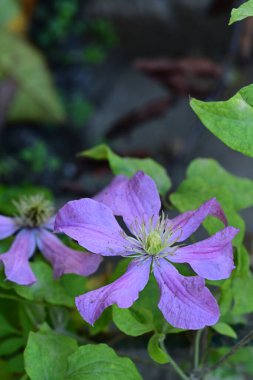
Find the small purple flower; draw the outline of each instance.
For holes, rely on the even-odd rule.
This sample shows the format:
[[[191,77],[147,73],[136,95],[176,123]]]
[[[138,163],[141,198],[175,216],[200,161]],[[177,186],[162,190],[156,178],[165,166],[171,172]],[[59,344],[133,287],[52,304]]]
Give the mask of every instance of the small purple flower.
[[[204,278],[212,280],[218,280],[228,278],[234,268],[232,246],[231,241],[239,231],[232,227],[226,227],[207,239],[194,244],[183,246],[179,244],[193,234],[208,215],[214,216],[227,225],[226,217],[218,202],[214,199],[207,201],[198,210],[185,212],[173,219],[168,219],[163,213],[159,215],[161,205],[159,195],[154,181],[142,172],[138,172],[130,179],[119,175],[104,191],[97,195],[96,200],[86,198],[66,204],[57,214],[55,226],[57,231],[63,232],[79,242],[83,246],[95,253],[106,256],[113,256],[118,255],[135,258],[130,264],[125,274],[112,283],[99,289],[87,293],[76,298],[76,305],[83,318],[92,325],[97,320],[105,308],[115,303],[121,308],[128,308],[138,299],[139,293],[147,284],[151,269],[157,281],[161,294],[158,306],[166,319],[172,326],[185,329],[200,329],[207,325],[213,325],[219,320],[219,310],[216,300],[205,286]],[[171,263],[188,263],[198,275],[186,277],[180,274]],[[114,215],[122,216],[131,234],[127,235],[118,224]]]
[[[46,200],[42,195],[35,195],[37,196],[25,197],[14,203],[19,216],[13,218],[0,215],[0,240],[12,235],[17,232],[17,234],[8,252],[4,253],[0,255],[0,263],[3,263],[7,279],[21,285],[29,285],[36,282],[36,278],[29,264],[29,260],[33,254],[37,245],[45,258],[53,265],[55,278],[67,273],[75,273],[81,275],[87,276],[96,271],[101,261],[101,257],[90,253],[77,251],[69,248],[62,243],[55,235],[51,233],[53,229],[55,217],[52,217],[53,209],[50,201]]]

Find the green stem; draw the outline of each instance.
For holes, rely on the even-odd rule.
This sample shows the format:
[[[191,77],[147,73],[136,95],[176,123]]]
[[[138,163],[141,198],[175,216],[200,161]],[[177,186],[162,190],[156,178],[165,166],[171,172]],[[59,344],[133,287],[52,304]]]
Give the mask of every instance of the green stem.
[[[189,378],[183,371],[170,355],[167,351],[166,346],[165,348],[164,340],[161,340],[160,343],[160,345],[164,352],[166,352],[167,355],[170,361],[169,364],[171,364],[171,365],[175,371],[180,377],[183,380],[189,380]]]
[[[196,334],[195,340],[194,355],[194,369],[197,370],[199,366],[200,352],[200,345],[201,337],[203,330],[198,330]]]

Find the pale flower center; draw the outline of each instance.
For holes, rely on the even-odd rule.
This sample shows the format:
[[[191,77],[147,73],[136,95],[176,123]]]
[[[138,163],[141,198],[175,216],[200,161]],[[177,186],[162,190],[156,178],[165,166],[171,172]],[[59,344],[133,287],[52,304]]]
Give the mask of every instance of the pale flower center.
[[[131,242],[131,245],[125,247],[126,251],[133,251],[132,257],[137,257],[141,255],[160,256],[162,255],[164,250],[166,250],[163,254],[173,254],[177,250],[178,246],[172,247],[177,241],[178,237],[173,240],[172,234],[173,235],[175,231],[172,231],[170,225],[169,221],[163,213],[162,214],[155,223],[154,218],[150,218],[148,221],[140,223],[137,221],[131,226],[131,230],[134,236],[134,237],[124,235],[127,241]],[[170,252],[166,249],[172,246]]]
[[[144,249],[145,247],[146,252],[147,252],[151,255],[155,255],[159,253],[163,248],[163,244],[162,239],[160,235],[157,231],[153,231],[148,235],[146,243]]]
[[[22,197],[17,201],[12,201],[17,211],[17,215],[16,219],[18,224],[23,227],[38,227],[42,225],[53,215],[54,209],[52,203],[41,194],[33,196],[26,196]]]

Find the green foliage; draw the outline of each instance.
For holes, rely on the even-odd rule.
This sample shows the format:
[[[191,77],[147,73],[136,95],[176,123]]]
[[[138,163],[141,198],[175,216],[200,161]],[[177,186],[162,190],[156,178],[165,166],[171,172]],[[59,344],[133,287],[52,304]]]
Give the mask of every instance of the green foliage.
[[[192,178],[197,177],[202,178],[207,184],[211,186],[224,187],[230,192],[232,199],[233,207],[237,210],[239,210],[253,206],[253,181],[249,179],[245,178],[238,177],[233,175],[224,169],[217,161],[213,159],[208,159],[203,158],[199,159],[196,159],[191,162],[187,170],[187,176]]]
[[[69,357],[69,364],[65,380],[93,380],[96,378],[106,380],[118,380],[119,378],[123,380],[142,380],[135,366],[130,359],[119,357],[111,348],[104,344],[100,344],[98,345],[88,345],[80,347],[78,350]]]
[[[253,351],[253,347],[243,347],[232,355],[222,366],[222,367],[211,373],[206,377],[207,380],[211,380],[215,379],[220,380],[245,380],[245,374],[252,376],[253,374],[253,364],[252,359]],[[210,364],[214,364],[230,350],[230,347],[221,347],[214,349],[210,350],[208,356]]]
[[[4,316],[0,314],[0,337],[2,337],[13,334],[19,334],[19,333],[7,320]]]
[[[220,287],[221,294],[219,301],[221,308],[221,313],[226,319],[227,323],[236,316],[253,311],[253,306],[251,294],[253,293],[253,278],[249,268],[249,254],[242,244],[244,236],[245,227],[244,222],[237,212],[241,209],[252,206],[253,199],[252,194],[252,181],[242,178],[238,178],[225,171],[216,161],[208,159],[197,159],[192,162],[187,170],[187,177],[181,184],[175,193],[171,195],[170,199],[172,203],[178,210],[182,212],[199,207],[203,202],[215,196],[221,204],[227,216],[229,225],[240,228],[240,232],[233,242],[236,248],[236,269],[232,272],[232,276],[228,279],[224,281],[207,281],[209,283]],[[215,232],[224,226],[213,218],[208,218],[203,224],[210,234]]]
[[[171,186],[171,181],[164,168],[154,160],[150,158],[146,158],[142,159],[126,157],[121,157],[113,152],[107,145],[101,144],[91,149],[81,152],[80,156],[91,158],[98,160],[108,160],[111,169],[115,175],[123,174],[129,177],[133,175],[140,169],[153,178],[157,185],[159,191],[161,195],[165,195]]]
[[[226,323],[222,322],[218,322],[217,324],[213,326],[213,329],[219,333],[220,334],[233,338],[237,338],[237,335],[233,328]]]
[[[253,158],[253,132],[252,128],[253,110],[253,85],[250,85],[243,88],[235,95],[227,101],[211,102],[206,102],[195,99],[191,99],[190,104],[192,108],[206,127],[216,136],[228,146],[233,149]]]
[[[31,120],[40,121],[61,122],[65,119],[65,114],[61,104],[53,86],[51,77],[46,66],[43,58],[36,50],[22,39],[3,29],[0,32],[0,71],[7,77],[13,78],[17,84],[17,89],[8,116],[10,120]]]
[[[154,334],[150,339],[148,345],[148,352],[150,357],[156,362],[160,364],[165,364],[170,362],[170,359],[168,355],[163,349],[161,346],[161,342],[163,342],[165,338],[165,335],[163,334]]]
[[[74,300],[72,296],[68,294],[66,290],[61,283],[61,280],[54,280],[52,270],[50,266],[44,262],[40,261],[35,262],[31,263],[31,267],[37,278],[37,282],[32,285],[28,287],[15,284],[13,287],[19,296],[29,300],[33,300],[42,302],[45,301],[51,304],[56,305],[60,305],[70,307],[74,307]]]
[[[128,309],[122,309],[116,306],[113,306],[113,320],[117,327],[123,332],[128,335],[133,336],[139,336],[151,331],[155,328],[154,327],[152,311],[149,310],[140,306],[138,302],[135,303],[137,304]]]
[[[6,27],[8,24],[9,23],[19,15],[20,11],[20,7],[17,1],[13,0],[8,0],[8,6],[6,0],[0,0],[0,27]]]
[[[11,337],[4,340],[4,341],[0,343],[0,355],[1,357],[6,356],[12,354],[16,352],[21,348],[24,347],[25,343],[24,338],[20,337]]]
[[[253,0],[249,0],[244,3],[239,7],[235,9],[232,9],[231,17],[229,23],[229,25],[233,24],[235,22],[240,21],[248,17],[253,16]]]
[[[72,338],[61,335],[49,329],[47,325],[43,325],[37,333],[31,332],[28,341],[24,354],[25,368],[31,380],[42,380],[46,379],[51,380],[61,380],[63,379],[67,369],[67,359],[78,347],[76,341]]]

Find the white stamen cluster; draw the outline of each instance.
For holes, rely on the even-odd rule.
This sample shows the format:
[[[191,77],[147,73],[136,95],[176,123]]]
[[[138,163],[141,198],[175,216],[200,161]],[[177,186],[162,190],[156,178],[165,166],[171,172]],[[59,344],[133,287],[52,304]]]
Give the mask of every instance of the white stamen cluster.
[[[134,249],[134,255],[130,255],[133,257],[145,256],[162,257],[162,254],[165,249],[172,246],[178,239],[178,237],[174,240],[171,239],[172,235],[172,231],[169,226],[169,222],[164,213],[162,213],[160,217],[157,221],[154,221],[154,218],[149,218],[148,223],[142,222],[141,224],[137,222],[132,226],[131,225],[131,230],[135,237],[126,236],[126,240],[131,243],[131,248],[126,247],[127,251]],[[174,253],[178,247],[173,247],[175,248],[171,250],[170,254]]]
[[[54,209],[52,204],[50,200],[46,199],[43,194],[39,194],[32,196],[26,196],[20,197],[19,201],[12,201],[16,209],[17,213],[16,219],[18,224],[23,227],[38,227],[42,225],[53,215]]]

